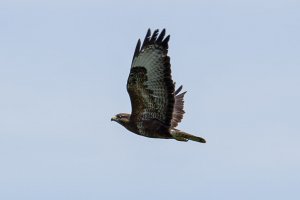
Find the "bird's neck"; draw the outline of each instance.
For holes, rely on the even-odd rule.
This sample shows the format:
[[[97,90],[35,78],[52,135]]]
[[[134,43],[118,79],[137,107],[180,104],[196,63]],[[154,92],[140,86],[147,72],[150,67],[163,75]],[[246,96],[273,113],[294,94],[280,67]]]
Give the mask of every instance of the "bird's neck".
[[[137,133],[138,131],[135,123],[133,123],[130,119],[130,117],[128,121],[124,121],[120,124],[123,126],[128,130],[132,132]]]

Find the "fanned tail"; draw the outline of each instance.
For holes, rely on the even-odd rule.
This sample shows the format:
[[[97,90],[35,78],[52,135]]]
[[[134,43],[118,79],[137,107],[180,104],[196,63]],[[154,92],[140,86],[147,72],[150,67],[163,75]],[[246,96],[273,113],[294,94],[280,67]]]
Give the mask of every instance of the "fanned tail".
[[[189,134],[185,132],[175,129],[172,129],[171,132],[171,134],[174,138],[175,139],[179,141],[185,141],[185,142],[189,140],[196,141],[194,142],[206,143],[206,140],[203,138]]]

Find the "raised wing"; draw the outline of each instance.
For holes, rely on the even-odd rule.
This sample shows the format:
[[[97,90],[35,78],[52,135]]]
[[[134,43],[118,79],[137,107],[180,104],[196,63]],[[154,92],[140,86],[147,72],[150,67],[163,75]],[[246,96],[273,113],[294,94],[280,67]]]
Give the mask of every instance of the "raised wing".
[[[138,42],[134,54],[131,68],[127,84],[127,88],[131,101],[132,108],[131,119],[136,122],[146,121],[153,119],[158,120],[167,126],[171,126],[172,114],[175,100],[174,95],[174,84],[171,75],[171,70],[170,59],[168,55],[168,43],[170,36],[165,37],[165,29],[158,35],[159,31],[155,30],[152,36],[149,28],[143,43],[141,47],[140,39]]]

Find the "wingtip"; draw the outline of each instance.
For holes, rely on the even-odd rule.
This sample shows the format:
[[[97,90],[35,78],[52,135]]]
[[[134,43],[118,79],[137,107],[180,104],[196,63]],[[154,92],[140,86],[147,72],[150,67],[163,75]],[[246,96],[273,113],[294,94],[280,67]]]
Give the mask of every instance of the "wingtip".
[[[151,29],[149,28],[148,27],[146,35],[151,35]]]
[[[168,43],[170,39],[170,35],[166,36],[166,38],[162,41],[162,45],[166,48],[168,48]]]

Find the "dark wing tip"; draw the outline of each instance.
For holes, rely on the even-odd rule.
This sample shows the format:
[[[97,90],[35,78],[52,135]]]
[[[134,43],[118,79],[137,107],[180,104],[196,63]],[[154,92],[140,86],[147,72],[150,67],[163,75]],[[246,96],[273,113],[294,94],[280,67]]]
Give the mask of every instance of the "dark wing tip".
[[[136,46],[133,57],[132,61],[133,63],[134,58],[137,57],[140,50],[141,44],[141,40],[139,39]]]
[[[170,35],[169,35],[166,37],[165,38],[166,31],[167,30],[163,29],[160,34],[159,33],[159,29],[155,29],[153,33],[151,35],[151,29],[149,28],[147,32],[141,48],[142,49],[146,48],[148,45],[155,44],[161,45],[163,47],[167,49],[168,47],[168,42],[170,38]]]
[[[161,46],[163,49],[168,50],[168,42],[170,38],[170,34],[166,37],[165,38],[166,31],[167,30],[163,29],[160,34],[159,33],[159,29],[156,29],[151,35],[151,30],[150,28],[148,29],[142,44],[141,45],[141,40],[139,39],[136,46],[133,57],[132,62],[133,63],[135,57],[137,57],[140,52],[144,49],[151,45],[155,44]]]
[[[150,38],[151,34],[151,30],[150,27],[147,31],[147,32],[142,45],[142,49],[146,47],[145,46],[149,45]]]
[[[170,39],[170,35],[169,35],[162,41],[161,45],[165,48],[168,49],[168,43]]]
[[[158,37],[156,41],[158,44],[161,44],[165,35],[165,31],[166,33],[165,29],[163,29]]]
[[[182,85],[175,91],[175,95],[176,95],[182,90],[183,86]],[[175,85],[175,84],[174,83],[174,85]]]
[[[159,30],[157,28],[153,33],[151,38],[149,42],[150,44],[154,44],[156,42]]]

